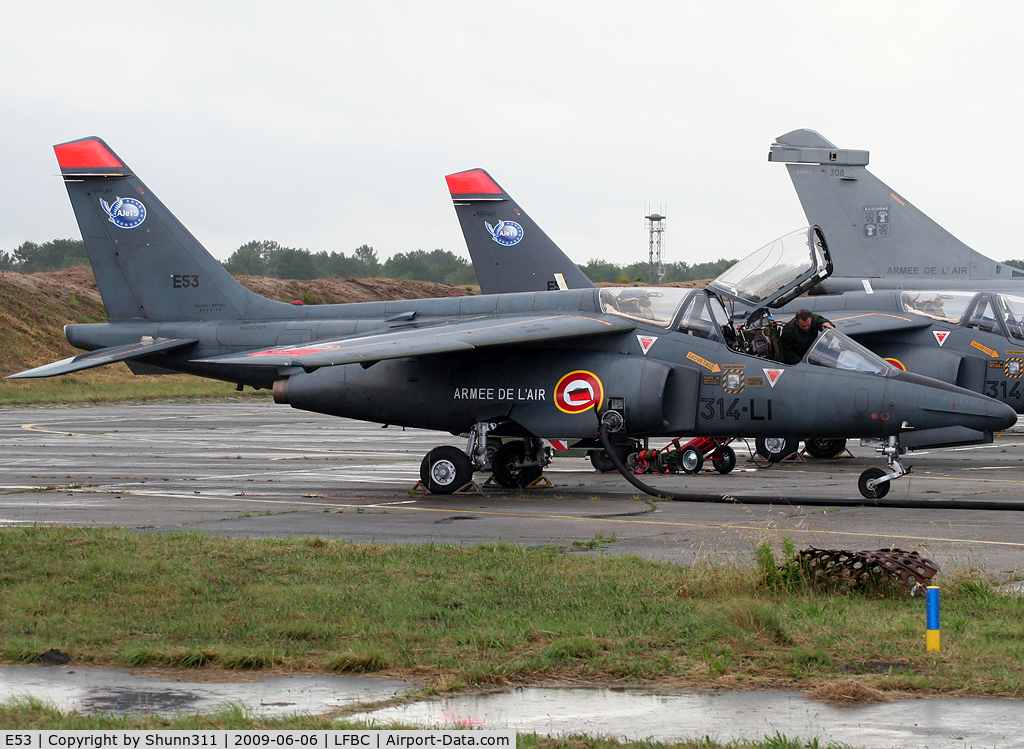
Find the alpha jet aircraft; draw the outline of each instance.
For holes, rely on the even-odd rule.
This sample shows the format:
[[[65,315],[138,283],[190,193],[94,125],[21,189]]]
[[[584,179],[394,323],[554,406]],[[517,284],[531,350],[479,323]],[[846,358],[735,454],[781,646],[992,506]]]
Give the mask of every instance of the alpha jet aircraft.
[[[1024,414],[1024,294],[924,289],[911,291],[873,290],[869,294],[858,281],[856,291],[797,298],[775,313],[789,316],[803,306],[826,316],[843,332],[896,366],[997,398]],[[491,289],[500,290],[502,281],[537,290],[555,279],[572,287],[591,286],[590,280],[563,273],[569,259],[484,170],[476,169],[446,177],[471,255],[487,266],[503,265],[503,275],[492,278]],[[850,213],[849,199],[836,211],[825,211],[823,195],[843,194],[855,176],[864,188],[889,190],[863,169],[854,173],[845,168],[850,162],[866,162],[866,152],[847,152],[807,146],[796,149],[793,142],[827,142],[811,131],[797,131],[779,139],[786,147],[771,151],[789,158],[820,159],[823,163],[813,183],[803,167],[788,165],[809,217],[824,219],[839,236],[847,236],[835,215]],[[762,302],[759,297],[748,299],[726,280],[755,261],[756,253],[709,285],[708,289],[737,303],[736,314],[747,319],[745,334],[768,339],[773,324],[766,315],[746,317]],[[953,426],[947,429],[903,434],[901,447],[919,449],[988,442],[986,434]],[[915,216],[913,221],[891,219],[906,240],[885,246],[890,258],[919,252],[943,230],[936,226],[924,231],[928,219]],[[515,263],[503,255],[484,224],[485,218],[493,223],[516,221],[523,229],[518,245],[518,256],[531,259],[528,263]],[[774,463],[799,449],[798,438],[757,437],[757,452]],[[830,243],[832,265],[844,269],[874,267],[857,261],[864,248],[882,246],[849,241],[838,250]],[[845,437],[804,437],[806,452],[824,459],[839,454],[846,445]],[[832,288],[833,273],[819,277],[812,289]],[[882,497],[889,487],[883,483],[872,486],[869,497]],[[471,184],[488,199],[476,201],[466,195]],[[827,161],[841,164],[837,176],[829,179]],[[1011,273],[1008,266],[992,263],[995,275]],[[960,287],[968,280],[951,278],[945,284]],[[833,189],[820,183],[827,179],[841,183]],[[998,282],[977,279],[970,283],[994,285]],[[974,252],[974,268],[984,267]],[[945,239],[942,247],[952,246],[955,240]],[[942,281],[934,278],[930,283],[941,286]]]
[[[451,493],[468,484],[475,469],[487,470],[486,435],[519,436],[495,462],[524,474],[540,471],[550,454],[539,435],[592,437],[602,423],[620,439],[635,436],[805,435],[825,424],[837,434],[883,437],[897,448],[902,434],[957,425],[990,433],[1016,421],[1011,408],[971,392],[898,370],[837,332],[822,339],[820,355],[794,366],[779,365],[743,351],[734,344],[719,299],[701,290],[626,288],[586,289],[337,305],[297,306],[265,299],[239,285],[100,138],[91,137],[54,146],[109,318],[108,323],[67,325],[68,342],[87,353],[12,376],[44,378],[123,360],[137,374],[180,372],[273,390],[275,402],[310,411],[368,421],[470,434],[466,452],[450,446],[435,447],[423,459],[420,475],[432,493]],[[810,228],[779,241],[806,259],[790,289],[798,291],[819,277],[828,251],[820,231]],[[752,269],[756,279],[778,288],[778,272],[763,264]]]

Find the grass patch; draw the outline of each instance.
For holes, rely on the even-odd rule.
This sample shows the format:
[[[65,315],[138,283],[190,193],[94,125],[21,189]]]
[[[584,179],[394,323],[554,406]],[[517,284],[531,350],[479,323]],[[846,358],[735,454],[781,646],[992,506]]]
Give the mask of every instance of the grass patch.
[[[96,403],[138,400],[158,400],[176,398],[220,398],[231,396],[270,398],[269,392],[247,389],[241,393],[236,392],[235,384],[185,375],[135,376],[123,363],[67,375],[49,378],[0,381],[0,405],[37,404],[48,403],[57,404],[87,402]]]
[[[682,566],[630,557],[589,557],[501,544],[470,547],[358,544],[322,539],[227,539],[192,533],[149,535],[115,529],[57,528],[0,528],[0,640],[4,662],[21,664],[54,647],[70,655],[73,664],[368,673],[427,678],[429,687],[527,682],[538,679],[647,682],[689,686],[809,688],[849,678],[876,691],[953,692],[1022,696],[1024,686],[1024,597],[1000,594],[974,573],[943,580],[943,651],[924,654],[924,599],[859,590],[822,590],[804,582],[772,578],[765,551],[751,567]]]

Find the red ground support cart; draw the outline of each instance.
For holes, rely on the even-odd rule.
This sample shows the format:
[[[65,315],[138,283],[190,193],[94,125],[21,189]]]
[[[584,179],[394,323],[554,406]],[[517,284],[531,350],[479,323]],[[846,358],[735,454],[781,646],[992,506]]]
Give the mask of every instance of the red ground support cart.
[[[733,438],[695,438],[680,447],[681,438],[677,438],[659,450],[652,449],[639,451],[634,460],[634,473],[672,473],[681,472],[695,474],[701,471],[705,460],[711,460],[715,470],[722,474],[726,474],[732,471],[736,464],[736,456],[734,450],[729,445]]]

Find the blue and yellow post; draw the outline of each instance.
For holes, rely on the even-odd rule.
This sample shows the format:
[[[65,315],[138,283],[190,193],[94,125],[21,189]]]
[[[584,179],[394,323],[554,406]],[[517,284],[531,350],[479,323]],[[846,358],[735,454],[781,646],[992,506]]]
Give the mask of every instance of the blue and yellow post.
[[[938,652],[940,649],[940,589],[936,586],[929,586],[926,591],[926,652]]]

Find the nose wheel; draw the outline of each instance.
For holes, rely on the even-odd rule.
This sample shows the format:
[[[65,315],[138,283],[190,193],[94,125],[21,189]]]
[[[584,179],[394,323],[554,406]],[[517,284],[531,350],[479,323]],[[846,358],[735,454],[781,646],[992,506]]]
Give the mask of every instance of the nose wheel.
[[[910,467],[905,468],[899,460],[899,456],[907,451],[900,447],[897,436],[890,436],[886,442],[878,446],[876,450],[886,455],[889,471],[874,467],[865,470],[860,476],[858,484],[861,495],[867,499],[881,499],[887,495],[891,486],[891,481],[910,473]]]

